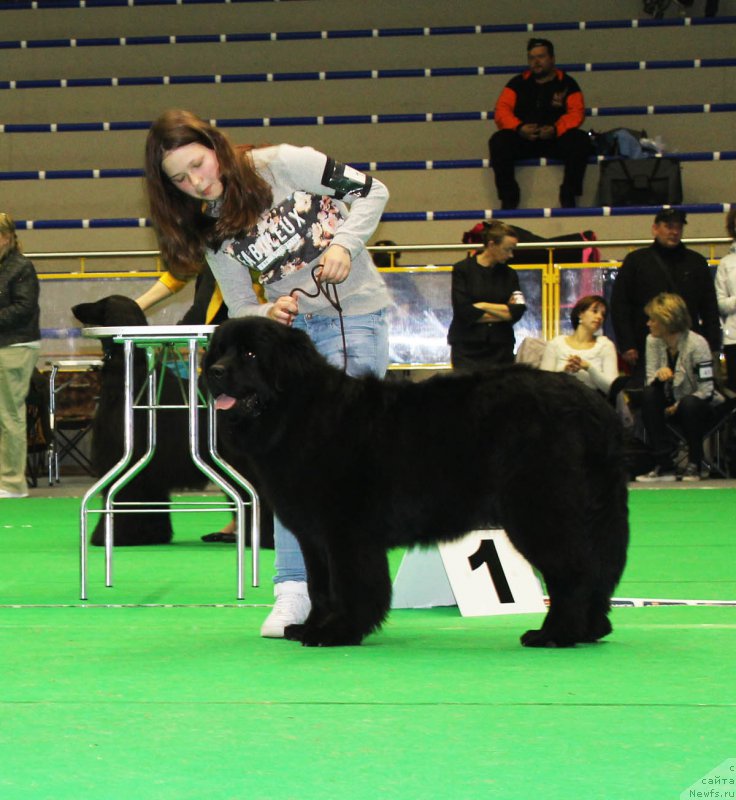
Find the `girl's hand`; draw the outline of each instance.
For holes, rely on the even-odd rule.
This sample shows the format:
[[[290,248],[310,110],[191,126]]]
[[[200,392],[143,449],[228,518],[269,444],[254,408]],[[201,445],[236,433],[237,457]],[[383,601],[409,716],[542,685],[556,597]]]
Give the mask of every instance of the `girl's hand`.
[[[291,325],[293,319],[298,313],[298,302],[295,297],[287,296],[283,296],[278,298],[272,305],[267,314],[269,318],[281,324],[287,325]]]
[[[351,255],[342,245],[332,244],[324,253],[320,262],[320,268],[316,274],[323,283],[338,284],[346,280],[351,270]]]

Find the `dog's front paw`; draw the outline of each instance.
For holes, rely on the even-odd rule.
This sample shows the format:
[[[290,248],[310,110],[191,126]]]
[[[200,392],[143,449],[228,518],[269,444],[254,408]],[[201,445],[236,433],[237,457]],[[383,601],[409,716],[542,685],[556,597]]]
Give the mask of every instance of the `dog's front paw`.
[[[314,647],[355,646],[361,644],[363,636],[341,625],[330,624],[312,625],[307,623],[302,625],[291,625],[286,627],[284,632],[285,638],[301,642],[305,646]]]
[[[520,639],[522,645],[526,647],[549,648],[566,647],[570,647],[574,646],[575,642],[568,639],[567,637],[553,633],[542,628],[537,630],[529,630],[522,635]]]
[[[302,641],[303,632],[305,628],[305,624],[292,624],[284,627],[284,638],[293,641]]]

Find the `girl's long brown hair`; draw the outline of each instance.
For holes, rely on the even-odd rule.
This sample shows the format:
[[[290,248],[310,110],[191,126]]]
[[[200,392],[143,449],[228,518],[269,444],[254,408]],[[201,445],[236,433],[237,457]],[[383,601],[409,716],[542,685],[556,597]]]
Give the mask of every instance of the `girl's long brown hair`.
[[[238,235],[254,226],[259,216],[272,202],[272,189],[254,170],[246,153],[250,148],[233,146],[227,137],[211,124],[184,110],[168,110],[154,122],[147,135],[145,155],[145,178],[151,217],[163,259],[168,269],[179,278],[187,278],[202,271],[207,246],[217,250],[224,239]],[[174,185],[162,170],[162,160],[167,152],[195,142],[213,150],[217,158],[223,190],[222,202],[217,220],[204,215],[202,202],[185,194]]]

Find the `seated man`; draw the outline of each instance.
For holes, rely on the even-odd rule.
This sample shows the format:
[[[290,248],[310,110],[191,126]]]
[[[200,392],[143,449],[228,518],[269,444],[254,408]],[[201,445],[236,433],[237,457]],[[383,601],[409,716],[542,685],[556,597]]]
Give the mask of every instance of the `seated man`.
[[[515,161],[526,158],[551,157],[564,161],[564,177],[559,194],[560,206],[575,208],[575,197],[582,193],[584,175],[591,148],[589,135],[579,129],[585,117],[584,99],[580,88],[574,79],[555,67],[554,46],[549,40],[533,38],[527,44],[529,69],[509,81],[500,94],[494,112],[495,123],[499,129],[489,140],[491,166],[494,171],[497,191],[503,209],[516,209],[520,203],[520,189],[514,177]]]

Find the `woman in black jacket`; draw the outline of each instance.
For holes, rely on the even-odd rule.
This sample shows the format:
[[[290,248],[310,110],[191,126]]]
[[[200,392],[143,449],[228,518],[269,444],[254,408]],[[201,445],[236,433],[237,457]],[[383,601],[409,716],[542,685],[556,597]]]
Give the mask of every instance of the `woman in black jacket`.
[[[39,310],[39,283],[33,264],[20,253],[13,220],[9,215],[0,212],[0,499],[27,497],[28,493],[25,477],[27,445],[25,402],[33,369],[36,363],[40,346]]]
[[[518,241],[517,233],[504,222],[495,221],[485,227],[483,233],[484,250],[480,253],[473,255],[454,265],[452,276],[452,299],[453,315],[448,334],[453,368],[459,370],[482,369],[499,364],[513,363],[515,338],[513,326],[525,312],[526,308],[517,273],[505,263],[513,256],[513,249]]]

